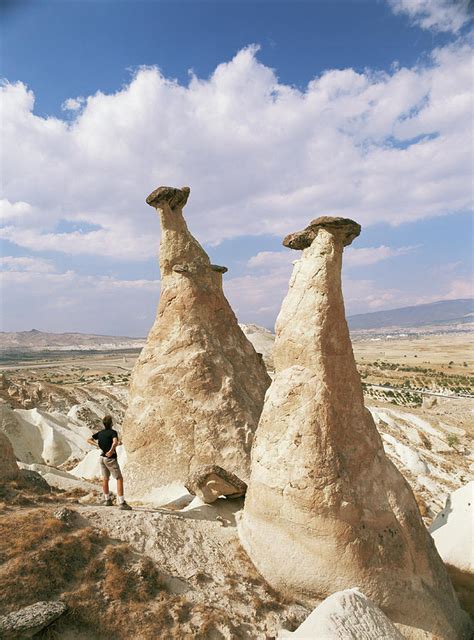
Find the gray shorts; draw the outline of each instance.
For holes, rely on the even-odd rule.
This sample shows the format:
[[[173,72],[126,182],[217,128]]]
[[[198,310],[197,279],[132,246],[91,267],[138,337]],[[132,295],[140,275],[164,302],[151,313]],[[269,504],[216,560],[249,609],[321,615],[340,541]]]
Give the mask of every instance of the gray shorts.
[[[100,464],[102,476],[104,479],[108,479],[111,474],[114,479],[122,479],[120,467],[116,458],[109,458],[105,456],[100,456]]]

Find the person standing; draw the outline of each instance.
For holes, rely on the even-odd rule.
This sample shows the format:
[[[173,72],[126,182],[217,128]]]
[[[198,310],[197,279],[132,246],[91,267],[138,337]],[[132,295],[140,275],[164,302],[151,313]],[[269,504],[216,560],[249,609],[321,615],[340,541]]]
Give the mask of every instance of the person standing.
[[[107,506],[112,506],[112,502],[109,491],[109,482],[110,474],[117,481],[117,488],[118,502],[120,510],[131,510],[131,508],[124,499],[123,478],[117,458],[116,449],[119,443],[118,432],[112,428],[113,424],[112,416],[106,415],[103,419],[104,428],[92,435],[93,436],[86,441],[94,446],[98,446],[101,450],[100,463],[103,482],[104,504]]]

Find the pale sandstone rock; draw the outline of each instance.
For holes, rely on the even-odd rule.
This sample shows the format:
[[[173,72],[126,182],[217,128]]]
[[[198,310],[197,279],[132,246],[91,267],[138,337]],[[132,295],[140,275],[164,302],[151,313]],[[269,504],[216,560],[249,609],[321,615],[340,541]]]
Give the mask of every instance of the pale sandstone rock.
[[[240,324],[241,329],[252,344],[257,352],[257,353],[261,353],[268,371],[273,371],[274,367],[273,362],[273,355],[272,355],[275,337],[273,333],[269,330],[254,324]]]
[[[403,640],[403,636],[389,619],[375,604],[356,588],[353,588],[333,594],[323,601],[298,628],[295,632],[288,635],[294,640]]]
[[[185,484],[186,488],[191,494],[196,496],[206,503],[213,503],[221,496],[225,496],[229,498],[238,498],[244,496],[247,488],[246,483],[239,479],[236,475],[225,470],[217,465],[207,465],[207,466],[199,468],[193,473],[189,477]]]
[[[467,571],[474,575],[474,481],[471,481],[448,496],[444,509],[437,515],[429,529],[434,540],[439,553],[445,562],[463,571]]]
[[[12,445],[6,435],[0,430],[0,480],[7,480],[17,478],[20,472],[16,460]]]
[[[2,638],[30,638],[49,625],[67,610],[67,606],[64,602],[58,601],[41,601],[1,617],[0,618],[0,630]]]
[[[147,198],[147,202],[159,210],[162,233],[160,249],[161,294],[156,320],[134,369],[131,384],[129,405],[123,424],[123,439],[128,458],[125,470],[127,494],[140,497],[158,486],[173,482],[184,482],[191,472],[203,465],[218,464],[244,479],[248,478],[251,445],[263,404],[264,395],[270,381],[262,361],[239,327],[235,316],[222,290],[222,275],[226,268],[211,264],[208,256],[188,229],[181,210],[189,195],[189,188],[177,189],[161,186]]]
[[[473,480],[448,496],[444,509],[437,515],[429,529],[434,540],[437,549],[441,557],[446,564],[450,576],[463,608],[474,618],[474,482]]]
[[[445,640],[466,637],[468,623],[460,609],[444,566],[422,521],[413,494],[406,481],[385,455],[380,437],[370,414],[364,407],[361,383],[356,367],[345,316],[341,287],[342,248],[356,236],[360,227],[353,221],[324,219],[321,227],[316,219],[304,232],[292,235],[283,243],[304,248],[301,259],[296,262],[287,294],[277,321],[274,353],[275,377],[268,392],[252,450],[252,467],[242,520],[239,526],[241,539],[255,565],[274,588],[313,604],[333,593],[356,585],[395,622],[399,624],[407,638],[441,638]]]

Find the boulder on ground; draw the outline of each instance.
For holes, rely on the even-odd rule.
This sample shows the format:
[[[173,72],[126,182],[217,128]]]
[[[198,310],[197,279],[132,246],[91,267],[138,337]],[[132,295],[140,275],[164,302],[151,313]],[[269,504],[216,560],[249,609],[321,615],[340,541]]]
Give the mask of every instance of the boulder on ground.
[[[403,636],[385,614],[375,604],[356,588],[352,588],[332,594],[322,602],[298,628],[295,632],[289,635],[295,640],[403,640]]]
[[[0,481],[13,479],[18,477],[20,472],[16,460],[12,445],[6,435],[0,431]]]
[[[186,487],[191,494],[196,496],[206,503],[211,503],[216,501],[220,496],[224,496],[228,498],[238,498],[244,496],[248,486],[234,474],[217,465],[208,465],[198,469],[191,474],[185,484]]]
[[[67,605],[61,601],[41,601],[23,608],[15,612],[0,617],[0,634],[2,638],[17,638],[21,639],[30,638],[46,627],[63,614],[67,609]]]
[[[383,444],[370,413],[364,406],[363,392],[353,353],[345,315],[341,284],[342,250],[360,232],[360,226],[351,220],[326,217],[313,221],[308,228],[285,239],[284,245],[304,250],[301,257],[295,264],[289,287],[277,321],[274,353],[275,377],[266,395],[264,407],[253,445],[251,475],[239,529],[242,542],[254,564],[270,584],[282,593],[313,606],[332,593],[357,585],[410,638],[440,637],[444,640],[458,640],[469,635],[467,617],[461,610],[445,568],[423,523],[410,486],[384,453]]]
[[[20,468],[20,477],[22,484],[27,486],[38,492],[46,493],[50,493],[52,489],[51,485],[47,482],[39,472],[32,469],[24,468]]]
[[[226,269],[212,264],[203,248],[188,230],[182,211],[189,195],[189,188],[159,187],[147,198],[147,202],[159,211],[162,232],[160,250],[161,293],[156,320],[132,373],[129,404],[123,423],[123,440],[127,453],[127,462],[124,472],[128,495],[140,499],[158,487],[175,482],[184,483],[190,473],[204,465],[219,464],[245,480],[249,474],[251,445],[270,380],[262,360],[242,331],[223,291],[222,276]]]

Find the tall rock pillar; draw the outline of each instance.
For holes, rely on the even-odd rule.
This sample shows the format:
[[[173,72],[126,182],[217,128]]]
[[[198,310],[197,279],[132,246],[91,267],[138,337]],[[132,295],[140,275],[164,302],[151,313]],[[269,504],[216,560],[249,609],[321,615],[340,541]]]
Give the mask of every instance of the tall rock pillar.
[[[189,188],[159,187],[147,199],[147,203],[159,211],[162,232],[160,250],[161,294],[156,319],[132,374],[129,405],[123,424],[123,438],[127,454],[126,481],[133,496],[144,497],[151,489],[173,482],[184,482],[189,474],[202,465],[216,464],[246,480],[249,474],[250,452],[253,436],[263,405],[264,395],[270,380],[261,359],[243,333],[222,289],[222,275],[227,269],[210,263],[209,257],[188,229],[182,212],[189,195]]]
[[[341,286],[342,249],[360,233],[360,225],[348,219],[323,217],[314,220],[304,231],[289,235],[282,244],[303,251],[301,259],[296,262],[287,293],[277,321],[274,353],[275,377],[268,392],[252,449],[251,476],[239,529],[242,542],[257,568],[273,587],[311,604],[337,591],[357,587],[399,625],[407,638],[439,638],[452,640],[465,637],[467,624],[458,604],[444,566],[422,521],[412,492],[406,481],[385,455],[380,437],[370,414],[364,407],[362,387],[354,359],[344,308]]]

